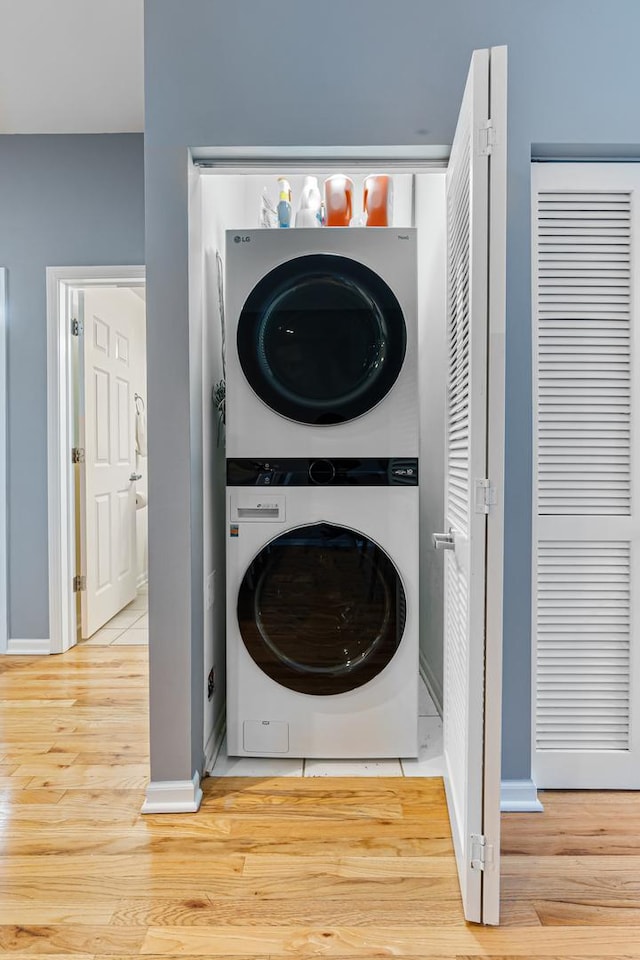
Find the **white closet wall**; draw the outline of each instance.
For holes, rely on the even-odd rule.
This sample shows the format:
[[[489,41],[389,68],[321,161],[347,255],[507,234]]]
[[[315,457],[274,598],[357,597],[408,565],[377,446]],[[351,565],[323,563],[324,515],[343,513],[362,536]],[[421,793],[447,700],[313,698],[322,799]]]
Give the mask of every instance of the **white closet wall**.
[[[224,724],[226,678],[225,633],[225,511],[225,469],[224,432],[212,401],[212,389],[223,377],[222,353],[223,349],[222,317],[220,312],[219,273],[216,252],[224,259],[225,229],[236,227],[247,230],[252,223],[246,207],[247,176],[200,176],[199,183],[201,193],[202,261],[204,294],[202,343],[203,443],[203,566],[205,583],[204,638],[204,744],[209,764],[214,761]],[[213,577],[213,606],[207,609],[207,579]],[[215,688],[212,698],[208,699],[208,677],[213,668]]]
[[[442,555],[433,548],[432,533],[446,531],[444,522],[446,381],[446,314],[447,304],[445,170],[440,173],[417,174],[415,178],[415,225],[418,230],[418,304],[420,435],[420,670],[442,715],[443,699],[443,634],[444,563]]]
[[[640,786],[640,651],[637,639],[640,592],[639,425],[639,313],[640,260],[634,249],[640,239],[640,166],[629,164],[546,164],[533,166],[534,444],[534,556],[533,560],[534,710],[534,778],[538,787],[591,788],[636,788]]]

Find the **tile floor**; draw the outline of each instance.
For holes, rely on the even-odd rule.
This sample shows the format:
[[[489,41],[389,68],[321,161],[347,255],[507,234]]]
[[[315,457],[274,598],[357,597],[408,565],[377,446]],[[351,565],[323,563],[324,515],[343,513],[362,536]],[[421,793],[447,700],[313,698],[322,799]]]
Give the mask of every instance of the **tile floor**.
[[[334,760],[231,757],[227,755],[226,738],[223,742],[211,772],[212,776],[280,777],[365,776],[369,777],[384,776],[437,777],[443,775],[442,738],[442,723],[435,705],[427,690],[426,686],[421,680],[419,696],[419,755],[417,759],[345,760]]]
[[[137,590],[136,598],[87,640],[82,641],[82,645],[94,645],[98,646],[115,645],[148,645],[148,589],[146,583]]]

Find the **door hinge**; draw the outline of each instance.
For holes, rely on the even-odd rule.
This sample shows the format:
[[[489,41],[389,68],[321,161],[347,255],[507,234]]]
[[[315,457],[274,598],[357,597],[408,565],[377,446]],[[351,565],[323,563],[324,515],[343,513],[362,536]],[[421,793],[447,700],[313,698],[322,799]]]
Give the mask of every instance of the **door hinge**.
[[[77,447],[72,448],[71,457],[72,464],[80,464],[85,462],[85,448]]]
[[[488,478],[474,479],[474,509],[476,513],[489,514],[491,506],[494,506],[497,502],[497,496],[495,487]]]
[[[77,319],[71,319],[71,330],[72,336],[82,336],[84,333],[84,324],[83,320]]]
[[[485,870],[487,866],[493,863],[494,850],[493,845],[487,844],[485,835],[475,834],[471,834],[470,838],[471,844],[471,868],[477,870]]]
[[[81,575],[73,577],[73,592],[78,592],[86,590],[86,578],[84,575],[80,576]]]
[[[477,152],[479,156],[489,156],[492,152],[492,148],[496,143],[496,132],[492,119],[488,119],[479,122],[477,134]]]

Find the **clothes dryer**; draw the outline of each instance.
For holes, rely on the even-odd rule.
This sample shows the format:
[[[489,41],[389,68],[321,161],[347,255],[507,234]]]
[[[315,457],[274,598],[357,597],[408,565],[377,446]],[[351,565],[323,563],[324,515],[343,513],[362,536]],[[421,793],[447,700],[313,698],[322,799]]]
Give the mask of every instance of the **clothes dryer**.
[[[417,755],[418,698],[418,511],[417,460],[384,458],[294,459],[273,458],[268,460],[228,460],[227,643],[227,739],[229,755],[322,758],[408,757]]]
[[[412,229],[323,228],[278,230],[226,231],[226,442],[228,457],[365,456],[418,455],[416,230]]]

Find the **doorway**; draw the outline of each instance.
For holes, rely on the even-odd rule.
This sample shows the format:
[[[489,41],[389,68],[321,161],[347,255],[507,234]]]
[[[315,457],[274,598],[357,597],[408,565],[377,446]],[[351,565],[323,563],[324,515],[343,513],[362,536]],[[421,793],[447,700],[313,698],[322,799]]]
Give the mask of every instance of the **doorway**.
[[[146,502],[148,497],[146,458],[146,355],[144,267],[48,268],[49,542],[51,653],[61,653],[78,643],[148,643],[147,600]]]
[[[493,71],[489,86],[489,51],[475,51],[445,179],[448,291],[447,350],[443,365],[449,371],[445,471],[448,493],[445,532],[438,538],[448,549],[445,566],[444,779],[466,919],[497,923],[499,896],[500,667],[502,639],[502,510],[501,503],[504,405],[503,385],[506,161],[504,150],[506,117],[506,51],[491,51]],[[231,244],[243,242],[243,220],[223,225],[232,196],[227,184],[215,200],[210,166],[225,165],[239,183],[239,204],[246,200],[248,216],[256,217],[260,197],[245,189],[258,166],[268,166],[256,147],[261,163],[238,162],[206,148],[197,152],[197,167],[190,170],[190,288],[205,294],[194,298],[189,328],[208,345],[196,375],[202,376],[203,394],[211,422],[203,424],[205,436],[213,434],[210,398],[218,369],[212,366],[225,339],[228,350],[237,342],[220,321],[221,251],[225,225],[232,228]],[[213,484],[215,465],[205,476],[203,506],[205,534],[215,543],[225,542],[224,482]],[[222,688],[216,709],[217,676],[215,648],[205,633],[205,744],[216,736],[216,716],[223,716]],[[168,783],[151,781],[145,812],[177,808]],[[208,586],[219,570],[220,557],[205,547],[203,576],[207,609],[221,610]],[[320,157],[287,157],[285,150],[277,159],[277,174],[292,167],[290,177],[307,172],[311,163],[320,172]],[[336,150],[333,161],[348,169],[363,160],[380,167],[381,159]],[[189,780],[185,811],[200,803]],[[223,453],[216,466],[224,479]],[[228,536],[237,537],[236,526],[230,524]]]

